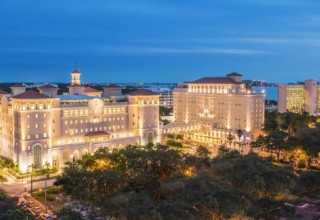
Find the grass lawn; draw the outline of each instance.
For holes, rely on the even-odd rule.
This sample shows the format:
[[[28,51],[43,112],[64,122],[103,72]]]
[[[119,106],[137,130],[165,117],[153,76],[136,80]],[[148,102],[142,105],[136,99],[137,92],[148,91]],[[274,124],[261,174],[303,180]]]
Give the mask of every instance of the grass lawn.
[[[59,201],[58,202],[56,198],[59,196],[60,192],[60,190],[59,188],[54,186],[51,186],[47,188],[47,204],[50,210],[51,210],[55,213],[59,211],[63,208],[63,204]],[[33,194],[34,198],[35,198],[41,202],[41,203],[45,204],[45,193],[44,189],[42,189],[35,191]]]

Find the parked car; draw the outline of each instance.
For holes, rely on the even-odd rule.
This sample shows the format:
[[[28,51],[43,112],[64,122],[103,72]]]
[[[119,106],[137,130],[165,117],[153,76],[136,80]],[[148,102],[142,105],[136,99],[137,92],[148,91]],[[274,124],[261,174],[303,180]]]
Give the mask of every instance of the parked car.
[[[41,213],[41,208],[37,206],[36,205],[33,209],[34,212],[38,214]]]

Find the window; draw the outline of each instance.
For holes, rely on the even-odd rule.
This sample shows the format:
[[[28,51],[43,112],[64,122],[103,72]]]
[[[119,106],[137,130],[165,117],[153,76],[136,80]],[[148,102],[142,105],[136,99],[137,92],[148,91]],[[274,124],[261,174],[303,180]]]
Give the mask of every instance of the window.
[[[36,169],[40,169],[42,167],[41,152],[42,154],[41,150],[41,146],[38,145],[33,148],[34,164]]]
[[[35,128],[38,128],[38,124],[35,124]]]
[[[35,118],[38,118],[38,114],[35,114]]]
[[[44,133],[43,136],[45,139],[47,137],[47,133]]]

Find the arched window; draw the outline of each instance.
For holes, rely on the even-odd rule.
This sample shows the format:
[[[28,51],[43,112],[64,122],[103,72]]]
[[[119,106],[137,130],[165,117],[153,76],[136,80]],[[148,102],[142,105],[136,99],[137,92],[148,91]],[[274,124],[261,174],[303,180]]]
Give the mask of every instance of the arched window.
[[[34,147],[33,150],[34,162],[33,162],[35,166],[36,169],[40,169],[42,166],[42,157],[41,159],[42,153],[41,146],[38,145]]]
[[[153,136],[152,132],[149,132],[147,136],[147,143],[149,144],[153,144]]]

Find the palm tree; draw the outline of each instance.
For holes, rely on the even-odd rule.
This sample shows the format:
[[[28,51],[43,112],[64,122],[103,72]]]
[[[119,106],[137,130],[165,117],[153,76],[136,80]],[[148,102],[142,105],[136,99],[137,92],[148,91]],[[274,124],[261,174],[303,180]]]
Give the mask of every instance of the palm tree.
[[[233,136],[230,132],[227,136],[227,138],[229,143],[230,149],[231,147],[232,141],[233,141],[235,137],[234,138],[234,134]]]

